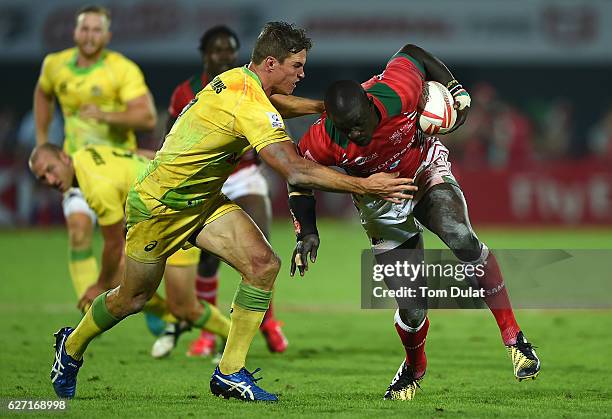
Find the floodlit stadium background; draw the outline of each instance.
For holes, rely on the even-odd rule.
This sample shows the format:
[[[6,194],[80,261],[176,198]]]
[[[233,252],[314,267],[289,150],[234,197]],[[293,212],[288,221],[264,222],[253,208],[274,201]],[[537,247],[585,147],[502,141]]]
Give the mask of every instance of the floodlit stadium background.
[[[382,70],[388,58],[406,43],[416,43],[442,59],[471,93],[474,103],[469,122],[456,135],[445,137],[454,167],[469,200],[472,219],[477,224],[544,224],[553,226],[604,225],[612,223],[612,198],[610,170],[612,159],[612,85],[609,78],[612,67],[612,5],[605,1],[572,2],[564,1],[465,1],[404,2],[398,1],[286,1],[262,6],[256,2],[232,0],[220,1],[140,1],[106,2],[113,12],[111,48],[126,54],[141,66],[159,109],[160,130],[141,134],[141,146],[155,148],[160,142],[169,98],[174,86],[199,70],[200,58],[197,46],[201,32],[216,24],[224,23],[235,29],[241,39],[240,64],[246,63],[254,40],[265,21],[285,19],[307,29],[315,44],[308,57],[305,79],[295,91],[299,96],[320,97],[330,82],[341,77],[363,81]],[[0,107],[0,227],[57,224],[63,222],[57,193],[37,190],[23,163],[35,139],[30,111],[32,93],[44,54],[71,46],[74,13],[84,2],[66,0],[49,2],[27,1],[1,1],[0,72],[3,86]],[[354,215],[348,199],[328,194],[320,199],[320,212],[333,216]],[[276,183],[273,189],[276,216],[286,217],[285,189]],[[298,139],[313,118],[289,121],[292,135]],[[51,132],[61,141],[61,123]]]
[[[221,23],[233,28],[241,38],[240,64],[245,64],[258,32],[267,20],[286,20],[306,29],[314,44],[305,68],[306,79],[298,85],[295,94],[319,99],[330,82],[337,79],[365,80],[382,71],[389,57],[407,43],[417,44],[443,60],[472,96],[472,109],[464,128],[441,139],[451,151],[450,161],[467,198],[471,218],[480,237],[492,248],[527,249],[531,248],[612,249],[612,2],[605,1],[526,0],[510,2],[498,0],[430,1],[359,0],[258,2],[254,1],[127,0],[98,3],[109,6],[113,15],[111,49],[122,52],[141,66],[158,108],[158,130],[139,134],[141,147],[157,148],[161,142],[172,88],[201,69],[198,40],[204,30]],[[35,142],[31,108],[33,91],[44,54],[72,46],[74,12],[87,2],[67,0],[0,0],[0,250],[0,313],[10,319],[3,337],[23,336],[21,341],[4,349],[0,397],[48,398],[53,395],[45,378],[51,356],[47,337],[60,326],[79,321],[66,264],[67,241],[59,193],[36,185],[27,168],[27,157]],[[278,318],[284,319],[291,346],[288,358],[293,368],[305,365],[297,380],[312,372],[312,363],[334,369],[334,351],[343,351],[340,359],[363,365],[380,362],[383,367],[368,369],[378,388],[387,386],[402,350],[393,331],[390,311],[363,312],[359,310],[359,252],[369,246],[348,195],[317,194],[322,244],[318,260],[304,280],[290,280],[287,274],[293,239],[284,184],[269,171],[275,221],[271,243],[284,262],[276,296]],[[456,408],[465,415],[523,414],[519,406],[528,406],[527,414],[540,415],[547,411],[572,415],[605,412],[606,393],[593,393],[567,375],[563,340],[576,336],[575,345],[587,345],[580,350],[602,358],[584,379],[597,389],[609,388],[611,343],[603,332],[612,326],[610,311],[571,313],[526,312],[517,316],[531,327],[534,342],[544,348],[541,398],[525,392],[513,394],[510,402],[491,394],[485,404],[472,400],[465,407],[461,396],[490,391],[485,382],[509,379],[499,369],[510,368],[500,349],[495,327],[488,313],[469,314],[443,313],[433,322],[429,356],[439,372],[451,357],[455,361],[444,377],[434,372],[425,402],[428,416]],[[149,342],[141,320],[131,320],[113,336],[101,339],[98,355],[105,358],[118,337],[128,348]],[[82,409],[96,409],[96,391],[107,394],[102,362],[83,380],[93,401],[83,402]],[[280,356],[271,361],[260,341],[255,343],[252,356],[276,376],[290,373]],[[239,278],[226,267],[221,273],[221,305],[227,308]],[[470,352],[484,355],[486,375],[480,378],[468,364]],[[334,403],[326,412],[361,413],[360,397],[346,405]],[[315,118],[288,121],[291,135],[297,140]],[[307,384],[296,392],[329,395],[332,383]],[[152,372],[158,366],[146,357],[145,347],[124,362],[145,363]],[[163,401],[166,388],[148,388],[141,398],[155,404],[155,393]],[[191,382],[179,372],[170,372],[174,392]],[[181,350],[172,361],[181,367],[192,368]],[[445,351],[459,339],[466,352],[458,355]],[[110,414],[129,415],[124,407],[104,405]],[[573,386],[557,398],[557,384],[570,380]],[[451,388],[452,401],[435,398],[442,388]],[[61,118],[49,136],[62,142]],[[433,236],[426,235],[426,246],[441,246]],[[592,323],[592,331],[582,332],[582,320]],[[122,393],[115,388],[108,397],[122,399]],[[385,346],[385,353],[373,355],[377,344]],[[170,404],[158,412],[177,414]],[[452,377],[460,377],[464,386],[458,390]],[[337,342],[337,327],[341,328],[344,341]],[[135,388],[144,378],[134,372]],[[366,401],[375,390],[363,389]],[[206,385],[192,391],[206,393]]]

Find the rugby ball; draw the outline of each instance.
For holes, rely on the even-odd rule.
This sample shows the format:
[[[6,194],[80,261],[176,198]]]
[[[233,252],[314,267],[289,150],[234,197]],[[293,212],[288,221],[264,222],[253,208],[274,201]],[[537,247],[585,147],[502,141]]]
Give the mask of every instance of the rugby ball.
[[[433,81],[427,81],[424,87],[419,107],[419,125],[421,130],[425,133],[430,135],[447,133],[454,125],[457,117],[457,113],[453,106],[454,104],[454,98],[446,87],[440,83]]]

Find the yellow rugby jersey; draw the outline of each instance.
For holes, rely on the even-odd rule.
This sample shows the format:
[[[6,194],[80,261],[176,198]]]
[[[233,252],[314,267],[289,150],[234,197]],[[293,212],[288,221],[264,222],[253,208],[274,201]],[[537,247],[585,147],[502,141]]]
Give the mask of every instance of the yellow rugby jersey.
[[[127,102],[149,92],[142,73],[135,63],[118,53],[108,50],[104,51],[99,61],[89,67],[76,67],[78,48],[70,48],[65,50],[47,55],[43,62],[41,73],[38,82],[44,92],[56,96],[63,112],[65,123],[65,134],[64,149],[68,154],[72,154],[86,145],[95,144],[109,145],[126,149],[136,149],[135,133],[130,129],[113,126],[90,119],[79,118],[79,108],[86,104],[95,104],[104,112],[119,112],[125,110]]]
[[[103,226],[114,224],[124,219],[125,204],[129,190],[138,176],[146,167],[149,160],[130,151],[108,146],[88,146],[74,153],[72,158],[78,185],[88,204],[97,215],[99,224]]]
[[[163,145],[136,184],[134,190],[137,194],[151,197],[175,211],[203,204],[206,200],[219,194],[225,181],[233,171],[242,155],[253,148],[257,151],[270,144],[289,140],[283,120],[266,95],[258,77],[245,66],[226,71],[212,80],[183,111],[167,136]],[[136,219],[146,218],[150,209],[140,205],[140,214],[129,214]]]

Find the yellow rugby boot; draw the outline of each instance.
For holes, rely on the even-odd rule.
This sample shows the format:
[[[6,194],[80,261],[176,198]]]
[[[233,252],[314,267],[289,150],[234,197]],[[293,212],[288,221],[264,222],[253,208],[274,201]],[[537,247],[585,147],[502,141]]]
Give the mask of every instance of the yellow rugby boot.
[[[519,332],[517,336],[517,340],[516,344],[506,346],[509,355],[513,364],[514,376],[520,381],[531,378],[531,379],[535,379],[540,370],[540,361],[531,343],[529,343],[523,333]]]

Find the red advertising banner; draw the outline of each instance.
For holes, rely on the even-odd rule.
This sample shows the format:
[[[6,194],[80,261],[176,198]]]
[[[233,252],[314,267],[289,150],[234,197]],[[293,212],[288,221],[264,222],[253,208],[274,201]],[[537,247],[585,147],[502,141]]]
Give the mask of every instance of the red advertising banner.
[[[580,160],[538,164],[528,169],[514,170],[510,168],[500,170],[486,169],[476,171],[453,164],[453,170],[466,196],[471,220],[476,224],[488,223],[495,224],[522,224],[575,225],[590,224],[595,225],[612,224],[612,168],[603,162],[595,160]]]
[[[467,199],[470,218],[474,224],[575,226],[582,225],[612,225],[612,166],[598,160],[578,160],[541,164],[519,169],[506,168],[497,170],[489,168],[476,170],[453,163],[453,170]],[[37,187],[32,176],[20,165],[0,159],[0,227],[21,225],[61,223],[61,194],[44,187]],[[317,193],[317,210],[320,217],[346,218],[359,217],[348,194]],[[269,178],[275,217],[288,219],[286,184],[275,175]]]

